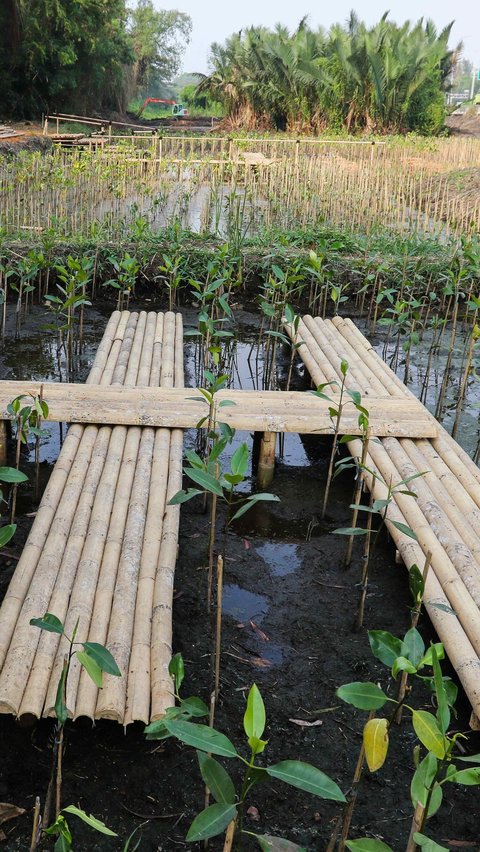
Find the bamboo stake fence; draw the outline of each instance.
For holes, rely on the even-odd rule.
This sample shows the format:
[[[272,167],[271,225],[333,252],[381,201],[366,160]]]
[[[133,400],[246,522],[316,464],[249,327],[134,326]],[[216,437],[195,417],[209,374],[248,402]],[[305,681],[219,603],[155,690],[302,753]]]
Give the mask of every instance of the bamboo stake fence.
[[[427,576],[424,602],[431,620],[457,673],[472,707],[472,727],[478,727],[480,714],[480,471],[470,458],[438,423],[438,436],[432,439],[388,438],[369,442],[366,466],[377,473],[380,480],[364,470],[363,480],[375,499],[386,499],[390,483],[394,485],[413,473],[426,471],[424,475],[409,483],[408,487],[418,498],[397,494],[388,508],[387,526],[407,568],[414,564],[423,566],[427,552],[431,551],[431,569]],[[368,395],[390,397],[408,401],[414,396],[389,367],[385,364],[351,320],[338,317],[328,320],[306,316],[299,324],[296,340],[303,342],[298,351],[315,385],[342,378],[340,367],[342,359],[348,360],[347,387],[361,392],[363,403],[368,410]],[[391,521],[397,521],[411,527],[418,537],[416,542],[397,529]],[[360,459],[363,444],[356,439],[348,443],[350,453]],[[293,328],[287,326],[290,336]]]
[[[204,232],[225,235],[234,231],[253,235],[265,225],[286,228],[324,222],[369,232],[381,226],[399,233],[423,233],[447,239],[480,230],[480,198],[465,197],[448,181],[449,172],[478,167],[480,156],[480,140],[439,139],[422,148],[414,142],[376,144],[302,139],[231,139],[215,137],[150,137],[121,138],[114,147],[106,143],[98,149],[85,140],[86,147],[65,151],[58,149],[46,154],[23,154],[11,159],[0,159],[0,218],[8,233],[27,231],[40,232],[53,225],[60,235],[92,235],[102,229],[108,237],[125,236],[142,216],[154,230],[174,222]]]
[[[109,718],[122,724],[159,717],[173,702],[172,683],[167,671],[171,655],[171,611],[180,508],[167,505],[168,499],[181,487],[183,431],[119,426],[72,425],[68,432],[23,552],[0,610],[0,712],[40,717],[52,713],[67,643],[55,634],[41,632],[29,625],[29,620],[50,610],[64,622],[69,636],[78,620],[78,641],[99,641],[111,650],[123,674],[121,678],[105,675],[103,690],[99,691],[73,658],[69,676],[67,702],[72,717]],[[170,314],[116,312],[110,319],[87,381],[90,385],[183,387],[183,335],[181,317]]]

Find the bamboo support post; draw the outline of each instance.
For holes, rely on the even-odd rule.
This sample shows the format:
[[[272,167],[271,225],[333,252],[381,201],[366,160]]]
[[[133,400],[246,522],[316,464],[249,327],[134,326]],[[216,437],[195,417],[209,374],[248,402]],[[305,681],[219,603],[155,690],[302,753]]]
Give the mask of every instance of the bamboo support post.
[[[257,472],[257,479],[259,487],[262,489],[268,488],[273,480],[275,468],[275,458],[276,434],[272,432],[264,432],[260,441],[259,456]]]

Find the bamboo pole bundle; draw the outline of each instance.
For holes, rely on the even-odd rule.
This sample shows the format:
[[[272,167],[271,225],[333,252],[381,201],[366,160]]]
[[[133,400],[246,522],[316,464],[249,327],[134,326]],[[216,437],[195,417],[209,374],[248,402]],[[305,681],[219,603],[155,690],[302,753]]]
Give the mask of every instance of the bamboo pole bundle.
[[[477,717],[480,709],[480,691],[479,687],[480,661],[479,565],[476,559],[479,541],[477,521],[478,489],[470,464],[466,466],[461,453],[455,453],[456,463],[468,488],[463,488],[451,470],[447,460],[452,456],[452,443],[443,431],[439,439],[417,441],[389,438],[369,445],[368,467],[376,471],[382,479],[378,480],[365,471],[364,478],[375,499],[386,499],[388,483],[400,482],[403,477],[421,469],[429,469],[429,462],[436,462],[424,480],[420,477],[409,486],[418,493],[418,501],[406,495],[397,495],[388,508],[387,526],[407,566],[414,564],[421,565],[427,550],[432,550],[432,571],[427,579],[426,606],[433,623],[460,678]],[[385,382],[385,392],[401,398],[413,396],[378,356],[351,321],[334,318],[331,324],[317,320],[321,342],[327,335],[334,351],[333,365],[340,380],[340,360],[345,356],[346,342],[351,346],[350,355],[357,353],[357,369],[364,378],[364,386],[368,387],[372,377]],[[415,529],[419,541],[414,542],[392,525],[394,519]],[[321,362],[325,355],[314,338],[309,341],[311,362]],[[362,445],[358,439],[348,444],[351,455],[360,456]],[[330,324],[340,332],[338,339],[328,331]],[[435,607],[435,602],[451,608],[445,612]],[[452,497],[459,494],[459,508],[452,504]],[[354,378],[347,375],[347,386],[353,386]],[[300,347],[299,353],[304,359],[306,348]],[[316,376],[322,376],[316,365]],[[434,446],[438,445],[446,457]]]
[[[106,499],[106,510],[109,514],[108,523],[103,530],[92,527],[92,537],[98,541],[105,537],[103,551],[98,553],[100,564],[89,565],[87,552],[85,563],[82,556],[81,568],[93,568],[93,576],[98,578],[95,584],[90,582],[78,582],[78,595],[72,594],[72,604],[77,610],[77,618],[80,613],[80,609],[83,605],[91,616],[84,635],[91,641],[106,644],[117,573],[123,542],[123,537],[129,505],[139,445],[139,430],[122,427],[115,427],[112,433],[110,452],[112,456],[111,465],[119,458],[118,475],[110,480],[110,487],[114,497]],[[72,708],[75,717],[84,716],[94,719],[98,690],[88,676],[77,669],[73,669],[70,681],[69,700],[68,706]],[[52,707],[56,679],[52,676],[46,707]],[[74,688],[78,682],[78,691]],[[78,605],[74,604],[78,597]]]

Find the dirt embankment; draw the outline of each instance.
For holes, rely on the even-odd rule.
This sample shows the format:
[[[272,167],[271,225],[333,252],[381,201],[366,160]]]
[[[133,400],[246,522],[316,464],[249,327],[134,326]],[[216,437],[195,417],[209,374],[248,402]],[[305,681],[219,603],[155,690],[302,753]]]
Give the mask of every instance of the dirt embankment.
[[[0,156],[11,155],[15,155],[20,152],[25,151],[31,152],[36,151],[44,151],[49,150],[52,144],[51,140],[43,136],[42,131],[42,127],[38,124],[34,124],[29,122],[13,123],[9,122],[8,127],[19,134],[0,139]]]
[[[445,124],[452,134],[458,135],[458,134],[474,136],[480,139],[480,107],[468,109],[464,112],[457,111],[457,113],[451,115],[446,119]]]

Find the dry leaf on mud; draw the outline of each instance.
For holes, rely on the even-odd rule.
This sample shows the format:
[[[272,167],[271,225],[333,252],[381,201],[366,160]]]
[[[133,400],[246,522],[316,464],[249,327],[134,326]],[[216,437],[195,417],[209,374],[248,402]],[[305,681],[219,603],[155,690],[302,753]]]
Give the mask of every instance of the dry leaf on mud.
[[[250,806],[247,811],[247,814],[252,820],[257,822],[260,821],[260,815],[258,809],[254,806]]]
[[[266,642],[270,641],[268,636],[255,624],[251,619],[249,623],[252,629],[261,640]]]
[[[290,718],[289,721],[292,723],[302,727],[309,727],[318,726],[323,724],[323,720],[317,720],[310,722],[305,720],[297,719]]]
[[[271,666],[272,662],[264,658],[258,657],[256,657],[251,661],[253,665],[257,666],[258,667],[267,667]]]
[[[8,803],[4,803],[0,802],[0,825],[25,813],[25,809],[16,806]],[[4,832],[0,828],[0,842],[6,841],[7,837]]]
[[[12,804],[0,802],[0,824],[17,817],[25,813],[25,809],[16,806]]]
[[[248,540],[244,538],[243,541],[244,547],[246,550],[250,549],[251,546],[249,541]]]

